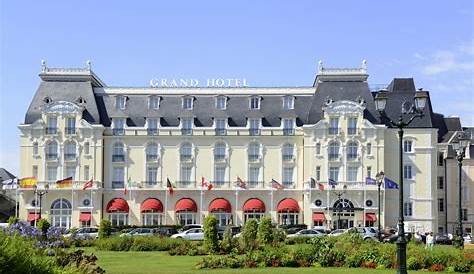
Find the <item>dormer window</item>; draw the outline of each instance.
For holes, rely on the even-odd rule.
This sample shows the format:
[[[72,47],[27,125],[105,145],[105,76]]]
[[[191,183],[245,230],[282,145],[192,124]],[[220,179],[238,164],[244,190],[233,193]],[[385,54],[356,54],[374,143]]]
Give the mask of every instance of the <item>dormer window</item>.
[[[286,96],[284,97],[283,98],[283,109],[288,110],[294,109],[294,97],[292,96]]]
[[[294,135],[294,119],[289,118],[285,118],[284,120],[283,118],[283,134],[286,135]]]
[[[193,108],[193,98],[191,97],[184,97],[182,101],[182,108],[186,110],[192,110]]]
[[[117,96],[116,99],[116,109],[121,110],[125,110],[126,104],[126,96]]]
[[[158,131],[158,118],[148,118],[147,121],[147,131],[148,135],[157,135]]]
[[[249,108],[252,109],[260,109],[260,98],[258,97],[251,97],[250,100],[250,104]]]
[[[152,96],[150,97],[149,98],[149,109],[153,110],[157,110],[159,109],[160,101],[160,97],[158,96]]]
[[[182,135],[192,135],[193,123],[193,119],[191,118],[182,118],[181,121],[181,131]]]
[[[112,122],[113,131],[113,135],[124,135],[125,131],[124,129],[125,125],[125,119],[123,118],[114,118]]]
[[[216,98],[216,108],[220,110],[224,110],[226,109],[227,99],[227,98],[223,96],[220,96]]]

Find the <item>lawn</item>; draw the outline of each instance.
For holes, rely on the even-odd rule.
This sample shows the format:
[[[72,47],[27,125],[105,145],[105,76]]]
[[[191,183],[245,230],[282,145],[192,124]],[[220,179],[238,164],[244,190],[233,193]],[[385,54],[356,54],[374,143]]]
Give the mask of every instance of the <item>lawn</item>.
[[[362,274],[367,273],[382,274],[395,273],[395,270],[373,270],[361,268],[360,269],[350,268],[316,268],[312,267],[304,268],[276,268],[234,269],[196,270],[195,266],[201,257],[197,256],[170,256],[165,252],[125,252],[103,251],[97,251],[92,248],[87,250],[87,253],[92,252],[98,257],[98,264],[108,272],[106,273],[121,274],[155,273],[172,274],[180,273],[187,274],[191,273],[198,274],[245,273],[286,274],[296,273],[300,274],[307,273],[344,274],[354,273],[355,274]],[[417,271],[411,271],[408,273],[422,273]]]

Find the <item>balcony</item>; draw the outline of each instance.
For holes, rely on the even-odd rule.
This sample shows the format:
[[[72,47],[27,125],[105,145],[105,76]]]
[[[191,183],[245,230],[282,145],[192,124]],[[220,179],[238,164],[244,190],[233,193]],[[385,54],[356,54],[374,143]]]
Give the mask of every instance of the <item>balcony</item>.
[[[230,187],[230,183],[229,181],[219,180],[217,181],[212,181],[212,184],[214,188],[223,188]]]
[[[158,156],[157,154],[147,154],[146,157],[146,161],[149,162],[157,162],[159,157]]]
[[[340,131],[339,128],[329,128],[328,130],[328,134],[331,135],[338,135]]]
[[[259,160],[260,159],[260,155],[258,154],[249,154],[248,157],[248,161],[251,162],[255,162]]]
[[[247,183],[247,187],[250,188],[264,188],[264,182],[262,181],[253,181],[249,180]]]
[[[124,188],[124,185],[125,187],[124,181],[112,181],[112,189],[119,189]]]
[[[356,135],[357,133],[357,128],[347,128],[347,134],[350,135]]]
[[[329,161],[336,161],[340,159],[340,155],[338,154],[329,153],[328,156]]]
[[[346,159],[347,157],[347,161],[355,161],[359,160],[359,158],[357,154],[347,154]]]
[[[224,154],[214,154],[214,161],[217,162],[221,162],[225,161],[226,157],[226,155]]]
[[[112,162],[124,162],[125,160],[125,155],[121,154],[116,154],[118,155],[112,155]]]
[[[191,188],[195,187],[195,181],[190,181],[186,180],[184,181],[177,181],[176,183],[176,187],[179,188]]]
[[[216,128],[215,131],[215,135],[218,136],[223,136],[227,135],[227,131],[226,129],[222,129]]]
[[[292,128],[287,128],[283,129],[283,135],[287,136],[291,136],[295,135],[295,130]]]
[[[284,188],[292,189],[295,188],[295,183],[292,181],[282,181],[282,186],[283,184]]]
[[[188,162],[192,161],[193,158],[191,154],[181,154],[180,157],[180,161],[184,162]]]
[[[162,182],[160,181],[154,180],[150,180],[150,179],[146,181],[142,181],[141,183],[141,186],[144,188],[161,188],[162,186]]]
[[[66,127],[65,130],[65,134],[68,135],[75,135],[76,133],[76,128],[74,127]]]
[[[72,161],[76,160],[76,154],[74,153],[65,153],[64,156],[64,160],[68,161]]]
[[[154,128],[151,128],[147,129],[147,135],[149,136],[153,136],[158,135],[158,129]]]
[[[181,131],[181,135],[192,135],[193,131],[192,129],[186,128],[182,128]]]
[[[294,155],[292,154],[283,154],[282,156],[282,160],[286,162],[290,162],[294,160]]]
[[[261,134],[261,130],[259,129],[251,129],[253,128],[249,129],[249,135],[254,136],[259,135]]]
[[[46,127],[45,132],[46,135],[53,135],[57,134],[57,127]]]
[[[125,134],[125,130],[122,128],[114,128],[112,131],[114,136],[121,136]]]
[[[58,154],[56,153],[46,153],[46,160],[51,161],[58,160]]]

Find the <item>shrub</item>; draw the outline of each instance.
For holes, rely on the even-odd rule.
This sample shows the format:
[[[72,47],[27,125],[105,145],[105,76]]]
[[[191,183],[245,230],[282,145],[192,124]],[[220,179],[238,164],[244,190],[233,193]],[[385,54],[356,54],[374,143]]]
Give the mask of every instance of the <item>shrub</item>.
[[[41,218],[41,219],[38,220],[37,225],[38,229],[42,232],[43,235],[47,235],[46,234],[51,225],[50,224],[46,219]]]
[[[205,218],[204,225],[204,246],[206,250],[210,253],[215,253],[218,251],[219,247],[218,235],[217,226],[217,221],[215,217],[216,216],[210,215]]]
[[[313,246],[309,245],[298,245],[292,250],[291,254],[299,266],[306,267],[310,266],[314,260],[314,250]]]
[[[10,226],[17,223],[19,220],[19,219],[14,216],[11,216],[9,217],[7,223],[8,221],[8,226]]]
[[[253,219],[249,219],[245,224],[242,231],[241,235],[239,239],[241,249],[250,251],[255,249],[256,247],[256,238],[257,234],[258,226],[257,220]]]
[[[418,259],[414,257],[409,257],[407,260],[407,269],[410,270],[418,270],[422,267]]]
[[[286,234],[284,230],[280,228],[276,228],[274,229],[273,230],[273,246],[277,246],[285,242],[286,236]]]
[[[99,250],[112,251],[168,251],[175,248],[182,246],[183,252],[184,254],[179,255],[186,255],[187,251],[188,251],[190,242],[180,239],[167,238],[163,237],[147,236],[142,237],[115,237],[103,238],[97,239],[94,243],[95,247]],[[193,244],[198,245],[198,242]]]
[[[98,234],[99,239],[100,238],[105,238],[110,236],[112,231],[112,226],[110,221],[103,219],[100,222]]]
[[[260,221],[259,226],[258,224],[257,238],[258,242],[263,245],[268,245],[272,243],[273,241],[273,229],[270,217],[263,217]]]
[[[429,269],[429,271],[434,272],[439,272],[444,270],[444,266],[441,264],[433,264]]]
[[[222,241],[221,242],[221,248],[222,252],[227,253],[225,254],[230,253],[235,246],[231,228],[229,225],[225,230]]]

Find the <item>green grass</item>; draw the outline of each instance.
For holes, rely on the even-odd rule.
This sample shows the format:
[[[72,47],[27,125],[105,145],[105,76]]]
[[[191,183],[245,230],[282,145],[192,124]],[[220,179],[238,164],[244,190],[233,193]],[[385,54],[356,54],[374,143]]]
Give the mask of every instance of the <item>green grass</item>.
[[[86,248],[87,253],[94,253],[98,258],[98,265],[105,269],[107,273],[120,274],[144,274],[148,273],[171,274],[183,273],[184,274],[205,274],[238,273],[254,273],[277,274],[289,274],[296,273],[300,274],[307,273],[342,274],[362,274],[366,273],[381,274],[391,274],[396,272],[393,270],[373,270],[361,268],[357,269],[353,268],[316,268],[312,267],[304,268],[281,268],[229,269],[197,270],[195,267],[196,263],[200,260],[201,256],[170,256],[165,252],[125,252],[103,251],[98,251],[93,248]],[[408,273],[422,273],[415,271],[411,271]]]

